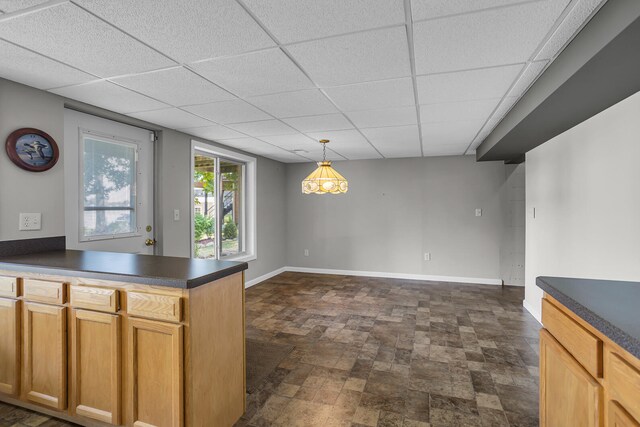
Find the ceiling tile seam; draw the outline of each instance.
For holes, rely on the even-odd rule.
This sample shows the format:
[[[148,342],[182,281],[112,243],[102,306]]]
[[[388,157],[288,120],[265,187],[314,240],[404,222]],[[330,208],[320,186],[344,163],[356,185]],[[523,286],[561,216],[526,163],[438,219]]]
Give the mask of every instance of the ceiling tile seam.
[[[495,69],[512,66],[519,65],[523,65],[528,63],[530,61],[522,61],[524,62],[506,63],[500,64],[468,68],[464,69],[457,69],[441,71],[434,72],[422,74],[416,74],[416,77],[425,77],[441,75],[448,74],[454,74],[467,72],[474,71],[479,71]]]
[[[84,70],[61,61],[38,52],[31,49],[15,43],[9,40],[0,37],[0,40],[7,43],[36,55],[60,64],[96,78],[96,80],[90,80],[92,82],[98,80],[103,79],[102,78],[94,74]],[[89,82],[79,84],[69,85],[67,86],[76,86],[84,84],[91,83]],[[57,89],[57,87],[54,87],[45,89],[43,90],[48,90]]]
[[[74,67],[78,70],[96,77],[96,79],[86,82],[67,85],[53,87],[46,90],[54,90],[63,89],[82,86],[84,85],[102,82],[108,82],[116,84],[113,80],[122,78],[131,77],[158,72],[168,71],[182,67],[179,65],[172,65],[167,67],[163,67],[149,71],[147,71],[140,73],[129,73],[125,74],[106,77],[101,77],[78,68]],[[63,62],[57,61],[57,62],[71,67],[71,66]],[[45,56],[40,54],[38,55]]]
[[[569,13],[581,0],[572,0],[565,8],[556,20],[551,28],[543,38],[521,71],[507,91],[498,105],[493,111],[470,143],[465,151],[465,155],[476,141],[476,139],[490,121],[500,105],[504,100],[523,75],[529,65],[535,62],[542,62],[542,60],[538,61],[534,61],[536,57],[556,31],[564,22]],[[534,84],[537,80],[546,70],[557,56],[557,54],[548,60],[546,65],[523,91],[517,95],[517,98],[506,112],[503,117],[499,118],[498,121],[494,127],[494,129],[519,101]]]
[[[235,0],[267,34],[296,67],[304,74],[325,97],[343,116],[372,147],[382,158],[386,158],[384,156],[355,125],[351,120],[316,82],[312,78],[287,49],[281,44],[279,40],[253,12],[245,5],[243,0]],[[345,159],[349,160],[347,156],[342,155]],[[333,150],[334,152],[338,153],[337,151]]]
[[[433,17],[424,18],[422,19],[414,20],[413,23],[420,23],[451,18],[460,16],[471,15],[484,12],[503,9],[521,6],[527,4],[539,2],[548,1],[549,0],[524,0],[519,2],[501,5],[492,6],[476,10],[472,10]]]
[[[22,9],[17,10],[13,12],[2,12],[6,14],[0,16],[0,22],[6,21],[25,16],[44,10],[58,6],[69,2],[69,0],[53,0],[46,2],[32,6]]]
[[[177,65],[181,64],[180,62],[165,53],[136,37],[107,20],[78,4],[76,1],[70,0],[69,3],[79,8],[83,11],[91,15],[97,19],[101,21],[130,38],[150,49],[169,60],[173,62]]]
[[[417,121],[421,157],[424,157],[424,142],[422,132],[420,104],[419,102],[417,82],[415,60],[415,49],[413,37],[413,25],[411,4],[411,0],[404,0],[403,4],[404,8],[406,25],[405,28],[407,39],[407,44],[409,59],[412,85]]]

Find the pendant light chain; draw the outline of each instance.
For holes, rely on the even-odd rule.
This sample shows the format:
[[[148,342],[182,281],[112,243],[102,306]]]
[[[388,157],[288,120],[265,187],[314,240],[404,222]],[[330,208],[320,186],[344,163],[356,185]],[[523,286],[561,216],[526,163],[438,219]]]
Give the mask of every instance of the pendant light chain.
[[[323,162],[327,161],[326,160],[326,143],[321,144],[323,145]]]

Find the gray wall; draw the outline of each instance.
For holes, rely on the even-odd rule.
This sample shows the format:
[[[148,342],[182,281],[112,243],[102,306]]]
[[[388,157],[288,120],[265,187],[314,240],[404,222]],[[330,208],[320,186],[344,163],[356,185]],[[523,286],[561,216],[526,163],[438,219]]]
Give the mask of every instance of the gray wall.
[[[58,96],[5,80],[0,79],[0,160],[0,240],[24,239],[64,235],[64,179],[62,155],[56,166],[48,171],[37,173],[30,172],[20,169],[11,162],[5,152],[4,145],[7,137],[15,130],[25,127],[38,128],[48,133],[57,143],[62,153],[64,142],[63,100]],[[18,231],[19,215],[21,213],[42,212],[42,229],[37,231]]]
[[[22,127],[34,127],[49,133],[58,143],[61,153],[59,163],[49,171],[41,173],[33,173],[22,170],[13,165],[4,153],[0,153],[0,240],[24,239],[65,235],[64,176],[64,165],[62,159],[64,127],[64,109],[66,105],[87,113],[160,132],[160,139],[156,145],[156,223],[159,254],[186,257],[190,256],[190,234],[189,213],[191,208],[190,193],[190,158],[191,136],[78,102],[0,78],[0,141],[4,142],[11,132]],[[282,190],[285,182],[285,165],[258,156],[257,174],[258,186],[257,206],[258,250],[259,259],[251,262],[246,276],[248,280],[285,266],[285,196]],[[19,212],[42,212],[42,231],[17,231]],[[173,221],[173,209],[181,209],[181,221]]]
[[[640,281],[640,169],[637,162],[640,156],[640,97],[639,92],[527,153],[526,190],[526,289],[525,306],[535,315],[539,315],[542,292],[535,284],[535,277],[543,275]]]
[[[513,265],[513,251],[500,249],[506,240],[514,239],[515,231],[507,225],[513,220],[508,210],[507,191],[508,170],[502,162],[476,163],[472,156],[443,157],[335,162],[334,167],[349,180],[349,193],[338,196],[310,196],[301,194],[300,182],[314,167],[310,164],[287,165],[287,260],[289,266],[349,270],[354,270],[492,279],[503,278],[502,265]],[[431,252],[431,261],[423,261],[424,252]],[[475,208],[482,208],[482,217],[475,217]],[[304,256],[304,249],[309,249],[309,257]]]

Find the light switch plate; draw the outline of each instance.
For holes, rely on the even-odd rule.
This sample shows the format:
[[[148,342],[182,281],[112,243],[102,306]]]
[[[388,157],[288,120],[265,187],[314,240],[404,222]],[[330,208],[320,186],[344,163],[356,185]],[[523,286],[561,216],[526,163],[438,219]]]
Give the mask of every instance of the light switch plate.
[[[477,217],[481,217],[482,215],[482,209],[480,208],[476,208],[475,211],[475,216]]]
[[[20,213],[19,218],[19,230],[22,231],[41,230],[41,213]]]
[[[174,209],[174,221],[179,221],[180,219],[180,210],[178,209]]]

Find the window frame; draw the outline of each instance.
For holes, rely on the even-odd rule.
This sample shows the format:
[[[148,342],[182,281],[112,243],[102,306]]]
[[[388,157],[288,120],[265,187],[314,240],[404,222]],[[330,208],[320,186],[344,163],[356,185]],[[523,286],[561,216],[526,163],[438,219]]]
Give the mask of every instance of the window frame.
[[[138,164],[140,146],[138,141],[106,134],[82,128],[79,131],[78,151],[79,153],[78,161],[79,165],[78,176],[78,192],[79,196],[78,203],[78,238],[79,242],[85,242],[121,239],[141,236],[140,217],[138,195],[138,178],[140,173]],[[84,232],[85,197],[84,178],[84,170],[85,138],[87,136],[95,140],[101,140],[107,143],[113,143],[133,147],[135,155],[135,178],[133,194],[133,212],[135,219],[135,231],[126,233],[109,234],[90,236],[86,236]],[[118,210],[128,210],[132,208],[124,208]],[[119,209],[103,209],[106,211]]]
[[[216,207],[216,259],[227,261],[249,261],[257,259],[257,206],[256,202],[257,188],[257,158],[226,149],[196,140],[191,140],[190,172],[190,194],[191,198],[190,209],[190,248],[191,258],[195,258],[194,226],[195,208],[193,202],[195,195],[193,184],[193,179],[195,168],[195,155],[199,153],[216,158],[216,160]],[[217,207],[221,206],[222,193],[219,188],[221,184],[220,175],[220,162],[225,160],[243,165],[242,187],[244,191],[242,195],[241,211],[243,226],[243,232],[239,234],[244,251],[236,255],[221,257],[221,230],[222,224],[218,217]]]

